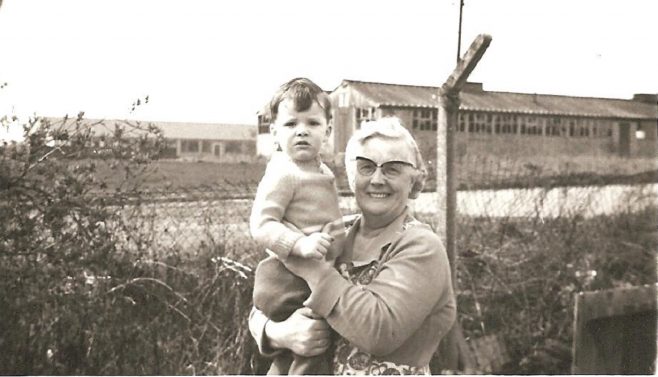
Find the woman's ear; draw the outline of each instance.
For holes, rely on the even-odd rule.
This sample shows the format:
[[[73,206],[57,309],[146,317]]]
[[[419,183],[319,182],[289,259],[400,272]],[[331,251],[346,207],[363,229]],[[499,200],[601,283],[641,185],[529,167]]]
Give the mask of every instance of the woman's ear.
[[[427,176],[427,173],[423,170],[417,170],[415,175],[412,178],[412,185],[411,189],[409,193],[409,199],[416,199],[419,195],[424,187]]]

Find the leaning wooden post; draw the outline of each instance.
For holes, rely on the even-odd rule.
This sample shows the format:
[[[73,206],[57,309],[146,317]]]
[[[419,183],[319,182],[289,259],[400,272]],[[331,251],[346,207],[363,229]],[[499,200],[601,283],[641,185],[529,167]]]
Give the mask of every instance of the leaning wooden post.
[[[437,175],[437,188],[438,210],[437,229],[439,234],[444,237],[451,268],[453,287],[457,291],[456,265],[456,189],[454,133],[457,126],[458,112],[460,102],[459,94],[467,79],[481,58],[491,42],[491,35],[480,34],[473,42],[454,70],[439,90],[439,103],[437,137],[437,157],[436,161]],[[469,366],[470,362],[464,359],[466,355],[459,351],[465,346],[460,326],[456,323],[444,339],[439,349],[441,369],[446,370],[458,370]]]

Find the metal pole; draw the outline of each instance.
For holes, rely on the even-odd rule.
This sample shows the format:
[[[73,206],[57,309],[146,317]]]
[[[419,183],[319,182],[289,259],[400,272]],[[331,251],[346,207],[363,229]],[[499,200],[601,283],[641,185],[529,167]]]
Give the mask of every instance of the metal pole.
[[[460,0],[459,19],[458,33],[457,54],[457,61],[458,63],[461,55],[461,44],[462,24],[462,18],[463,12],[464,0]]]

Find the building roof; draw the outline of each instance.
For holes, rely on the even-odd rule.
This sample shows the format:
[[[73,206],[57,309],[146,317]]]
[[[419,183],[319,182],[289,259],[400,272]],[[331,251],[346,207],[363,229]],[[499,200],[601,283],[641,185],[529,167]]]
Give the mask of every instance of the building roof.
[[[461,101],[460,110],[484,111],[549,115],[562,115],[630,119],[658,119],[658,103],[650,103],[634,100],[567,96],[561,95],[532,94],[520,93],[485,91],[479,83],[468,83],[461,92],[460,97]],[[349,86],[377,107],[438,107],[438,101],[439,87],[427,86],[420,86],[344,80],[340,86]]]
[[[198,139],[221,140],[255,140],[257,133],[257,125],[234,124],[202,123],[179,122],[151,122],[163,130],[165,138],[174,139]]]
[[[147,121],[139,121],[141,127],[152,124],[163,130],[163,136],[168,139],[193,139],[216,140],[232,140],[239,141],[256,139],[257,131],[256,125],[234,124],[207,123]],[[126,124],[136,124],[138,121],[128,120],[128,121],[108,119],[109,120],[89,119],[84,118],[81,122],[86,125],[91,126],[93,131],[97,135],[109,134],[113,132],[116,124],[120,125],[125,129],[127,134],[139,134],[144,131],[134,131]],[[75,118],[66,121],[66,127],[75,128]],[[55,124],[61,124],[63,119],[61,118],[48,118]]]

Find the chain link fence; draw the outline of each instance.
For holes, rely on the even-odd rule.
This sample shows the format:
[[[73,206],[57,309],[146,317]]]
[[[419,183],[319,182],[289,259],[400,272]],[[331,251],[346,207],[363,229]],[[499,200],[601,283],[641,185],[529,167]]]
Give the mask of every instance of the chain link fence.
[[[556,177],[525,173],[531,169],[523,167],[524,173],[512,174],[512,188],[503,188],[503,176],[510,177],[509,171],[493,174],[479,183],[460,176],[461,188],[458,192],[457,243],[459,320],[468,341],[476,348],[481,339],[492,339],[504,345],[507,354],[506,363],[498,365],[497,371],[513,373],[568,373],[570,368],[574,293],[582,291],[651,283],[655,278],[655,251],[658,246],[656,207],[658,191],[654,176],[640,173],[612,175],[607,181],[598,176],[586,186],[555,187]],[[264,253],[249,236],[248,223],[256,182],[215,187],[187,188],[163,192],[151,190],[117,211],[136,226],[132,231],[141,236],[126,237],[128,244],[140,238],[154,258],[166,250],[191,259],[218,255],[223,266],[239,265],[251,272]],[[438,200],[434,192],[423,192],[411,205],[417,216],[431,225],[436,223]],[[345,215],[358,212],[354,198],[342,187],[340,201]],[[570,176],[582,183],[584,174]],[[462,190],[468,185],[482,188],[477,190]]]

